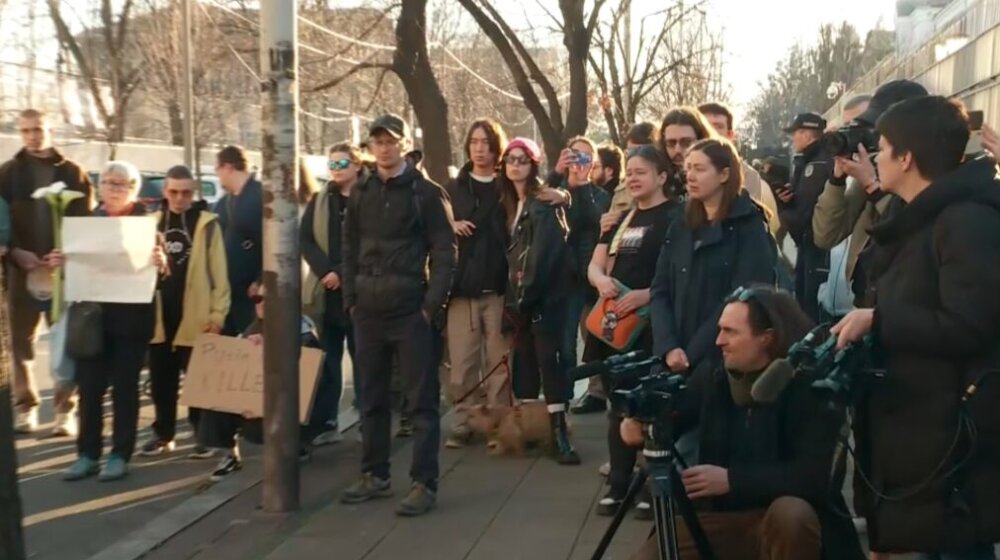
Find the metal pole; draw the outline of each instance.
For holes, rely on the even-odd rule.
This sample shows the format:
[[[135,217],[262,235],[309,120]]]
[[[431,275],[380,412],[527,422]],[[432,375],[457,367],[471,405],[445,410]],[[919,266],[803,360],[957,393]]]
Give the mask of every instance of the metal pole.
[[[629,126],[634,120],[634,116],[632,113],[633,86],[632,47],[632,0],[624,0],[625,3],[624,8],[625,12],[623,20],[624,28],[624,58],[626,83],[624,89],[626,118],[630,119]]]
[[[181,40],[183,69],[182,73],[183,91],[183,121],[184,159],[185,165],[191,168],[195,165],[194,153],[195,149],[194,128],[194,112],[192,57],[191,58],[192,44],[192,15],[191,0],[182,0],[182,33]]]
[[[263,0],[260,4],[261,25],[262,117],[262,176],[264,185],[263,232],[263,284],[265,291],[264,349],[264,460],[263,509],[269,512],[288,512],[299,508],[299,370],[301,305],[300,298],[301,269],[299,265],[297,184],[299,176],[298,151],[298,107],[296,23],[297,2],[285,0]]]

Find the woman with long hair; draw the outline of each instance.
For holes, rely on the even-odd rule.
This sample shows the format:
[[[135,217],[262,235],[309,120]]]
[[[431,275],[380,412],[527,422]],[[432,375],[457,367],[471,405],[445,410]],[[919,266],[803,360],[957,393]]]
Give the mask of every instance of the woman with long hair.
[[[313,445],[335,444],[341,440],[338,422],[339,408],[343,385],[342,361],[345,343],[352,360],[354,355],[353,331],[350,319],[343,308],[341,268],[342,261],[341,238],[341,227],[349,196],[353,189],[367,178],[367,170],[361,150],[347,142],[333,145],[328,151],[328,166],[331,180],[312,196],[305,207],[300,228],[300,244],[308,272],[303,284],[302,300],[304,313],[316,324],[325,357],[314,405],[313,422],[308,426]],[[358,375],[355,379],[355,395],[358,395]]]
[[[533,399],[538,397],[540,389],[544,389],[545,401],[550,415],[556,459],[560,464],[573,465],[580,463],[580,459],[569,440],[566,415],[569,379],[559,367],[558,352],[566,315],[565,289],[571,272],[566,238],[568,231],[563,210],[535,199],[542,188],[538,176],[541,151],[531,139],[517,138],[510,142],[502,155],[498,177],[502,205],[506,214],[506,225],[512,239],[507,252],[510,276],[507,299],[515,329],[513,385],[515,396],[520,399]]]
[[[631,200],[631,208],[610,231],[604,234],[596,248],[588,269],[588,280],[598,290],[605,319],[612,325],[634,313],[647,312],[651,300],[650,289],[660,250],[670,224],[678,213],[679,202],[666,196],[663,188],[669,177],[669,163],[664,153],[650,144],[630,149],[627,154],[625,189]],[[610,457],[609,492],[597,505],[598,515],[613,515],[622,504],[636,463],[636,450],[622,443],[620,432],[621,416],[611,411],[607,436]],[[633,344],[623,351],[616,350],[591,333],[585,339],[584,362],[603,360],[614,355],[637,350],[651,352],[653,344],[651,329],[645,328]],[[638,517],[648,518],[653,515],[648,499],[642,499],[636,505]],[[609,378],[602,380],[605,394],[611,390]]]
[[[653,351],[663,358],[671,372],[692,370],[703,360],[718,357],[715,342],[718,321],[725,297],[737,287],[757,283],[774,284],[776,247],[768,229],[764,212],[742,187],[741,161],[733,146],[726,140],[713,138],[700,141],[691,146],[685,161],[688,199],[685,206],[684,217],[671,224],[661,251],[651,289],[651,315],[653,330]]]

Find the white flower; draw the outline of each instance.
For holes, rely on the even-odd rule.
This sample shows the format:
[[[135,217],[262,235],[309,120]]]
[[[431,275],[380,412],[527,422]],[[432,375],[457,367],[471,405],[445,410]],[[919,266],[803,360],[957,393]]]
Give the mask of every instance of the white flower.
[[[57,181],[47,187],[36,189],[32,195],[32,198],[37,199],[41,199],[51,195],[57,195],[64,191],[68,186],[62,181]]]

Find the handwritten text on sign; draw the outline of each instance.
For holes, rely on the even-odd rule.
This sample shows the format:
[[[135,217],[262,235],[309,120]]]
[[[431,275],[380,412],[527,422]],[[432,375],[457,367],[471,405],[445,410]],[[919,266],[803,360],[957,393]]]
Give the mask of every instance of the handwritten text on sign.
[[[263,417],[264,374],[263,369],[263,349],[244,339],[203,334],[196,341],[185,376],[181,403],[188,406],[258,417]],[[305,423],[310,414],[319,373],[324,354],[316,349],[302,347],[299,364],[300,422]]]

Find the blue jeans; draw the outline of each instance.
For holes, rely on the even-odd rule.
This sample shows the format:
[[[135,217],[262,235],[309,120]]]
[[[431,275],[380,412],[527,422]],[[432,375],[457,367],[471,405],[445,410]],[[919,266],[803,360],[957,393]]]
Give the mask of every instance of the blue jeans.
[[[568,376],[571,369],[577,366],[578,346],[578,335],[583,311],[586,305],[584,294],[580,289],[574,288],[567,291],[565,303],[567,313],[558,352],[558,368],[564,375]],[[568,400],[573,400],[573,383],[567,381],[568,394],[564,396]]]
[[[309,431],[314,435],[320,433],[326,423],[336,422],[339,414],[339,406],[343,388],[343,376],[342,365],[345,342],[353,365],[355,352],[354,336],[352,328],[349,323],[347,327],[334,325],[325,325],[320,336],[321,347],[325,353],[324,362],[317,389],[312,413],[310,418]],[[355,399],[357,399],[359,377],[355,368],[354,382]]]
[[[966,551],[958,552],[946,552],[922,553],[917,556],[918,560],[996,560],[993,545],[982,545]]]

